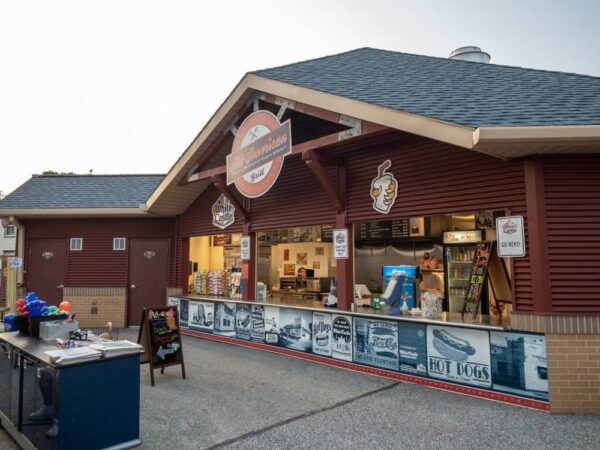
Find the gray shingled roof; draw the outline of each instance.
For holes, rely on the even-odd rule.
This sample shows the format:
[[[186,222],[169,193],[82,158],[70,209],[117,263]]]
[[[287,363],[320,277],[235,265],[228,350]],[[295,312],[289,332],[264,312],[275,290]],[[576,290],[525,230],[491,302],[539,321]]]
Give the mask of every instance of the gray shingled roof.
[[[88,208],[137,208],[140,203],[144,203],[165,176],[163,175],[35,175],[0,202],[0,210],[5,209],[57,209]]]
[[[590,76],[446,59],[366,48],[348,52],[270,69],[252,72],[263,77],[369,103],[471,127],[577,125],[600,125],[600,78]]]

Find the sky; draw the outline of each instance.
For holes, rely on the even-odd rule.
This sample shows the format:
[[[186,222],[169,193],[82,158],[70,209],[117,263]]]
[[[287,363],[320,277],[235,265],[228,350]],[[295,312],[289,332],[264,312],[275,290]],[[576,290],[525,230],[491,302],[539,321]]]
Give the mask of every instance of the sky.
[[[22,1],[0,0],[0,191],[7,195],[34,174],[46,171],[105,174],[122,173],[166,173],[237,84],[246,72],[324,56],[362,47],[369,47],[442,57],[461,46],[476,45],[492,55],[492,63],[600,76],[600,25],[600,0],[540,1],[367,0],[192,1],[110,0],[98,1]]]

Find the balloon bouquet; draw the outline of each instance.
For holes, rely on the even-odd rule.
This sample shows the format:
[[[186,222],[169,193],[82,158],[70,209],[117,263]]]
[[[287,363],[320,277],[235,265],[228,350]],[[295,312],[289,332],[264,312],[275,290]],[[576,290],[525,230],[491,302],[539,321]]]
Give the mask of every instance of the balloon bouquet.
[[[57,307],[53,305],[48,307],[45,301],[41,300],[34,292],[29,292],[24,298],[20,298],[16,303],[17,313],[12,313],[5,316],[3,321],[8,331],[20,331],[26,333],[28,329],[29,319],[37,317],[57,315],[71,315],[71,305],[67,302],[63,302]]]

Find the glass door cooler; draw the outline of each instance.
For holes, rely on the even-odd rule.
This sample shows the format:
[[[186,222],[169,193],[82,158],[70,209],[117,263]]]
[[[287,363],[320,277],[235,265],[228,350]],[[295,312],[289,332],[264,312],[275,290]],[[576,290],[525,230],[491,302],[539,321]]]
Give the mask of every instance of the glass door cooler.
[[[476,250],[476,243],[482,240],[482,234],[481,230],[470,230],[466,231],[449,231],[443,233],[444,253],[445,283],[445,299],[444,310],[453,313],[461,313],[467,290],[472,268],[472,263]]]

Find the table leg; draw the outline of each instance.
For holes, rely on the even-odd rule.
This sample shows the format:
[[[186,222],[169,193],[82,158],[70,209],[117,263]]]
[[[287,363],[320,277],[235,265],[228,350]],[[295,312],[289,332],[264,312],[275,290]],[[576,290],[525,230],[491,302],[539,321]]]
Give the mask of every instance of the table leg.
[[[24,381],[24,358],[23,354],[20,354],[19,357],[20,366],[19,371],[19,390],[18,413],[18,431],[22,433],[23,419],[23,397],[24,385],[23,387]]]

